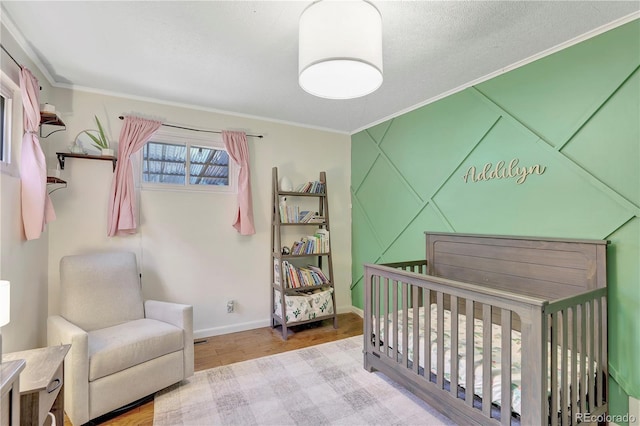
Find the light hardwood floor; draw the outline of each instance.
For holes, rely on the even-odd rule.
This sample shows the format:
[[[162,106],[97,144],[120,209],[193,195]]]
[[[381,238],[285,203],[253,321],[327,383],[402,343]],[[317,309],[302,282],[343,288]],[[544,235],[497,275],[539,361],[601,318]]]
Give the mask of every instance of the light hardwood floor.
[[[283,340],[280,328],[272,329],[268,327],[196,340],[195,351],[195,370],[199,371],[211,368],[297,349],[359,335],[363,333],[363,321],[358,315],[351,313],[338,315],[338,329],[333,329],[333,322],[329,320],[318,323],[296,327],[288,334],[288,340]],[[115,426],[149,426],[153,424],[153,400],[116,417],[97,424]],[[71,422],[65,417],[65,426],[72,426]]]

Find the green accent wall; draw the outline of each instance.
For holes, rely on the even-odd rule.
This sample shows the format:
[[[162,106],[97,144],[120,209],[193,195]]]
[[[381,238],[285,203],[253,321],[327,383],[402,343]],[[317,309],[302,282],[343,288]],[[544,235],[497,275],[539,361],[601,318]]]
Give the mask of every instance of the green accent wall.
[[[363,264],[422,259],[425,255],[424,231],[433,231],[598,239],[608,239],[609,349],[613,415],[627,409],[626,394],[640,399],[640,21],[636,20],[473,87],[352,135],[352,301],[355,307],[363,308]],[[477,177],[486,163],[505,162],[504,171],[513,159],[519,160],[518,167],[539,165],[545,169],[542,174],[531,173],[521,185],[513,178],[473,181],[462,179],[474,165]]]

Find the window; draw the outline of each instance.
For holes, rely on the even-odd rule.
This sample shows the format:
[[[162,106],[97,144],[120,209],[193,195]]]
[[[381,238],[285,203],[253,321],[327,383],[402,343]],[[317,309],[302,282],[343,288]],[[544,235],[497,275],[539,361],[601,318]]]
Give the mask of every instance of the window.
[[[199,190],[219,192],[226,192],[235,191],[236,173],[235,167],[223,145],[222,141],[199,139],[159,131],[143,148],[142,153],[141,178],[143,188],[154,189]]]
[[[13,163],[12,152],[12,124],[15,119],[20,119],[20,112],[18,108],[22,108],[20,102],[14,102],[14,98],[19,98],[19,87],[4,73],[0,71],[0,171],[11,174],[17,173],[16,167]]]

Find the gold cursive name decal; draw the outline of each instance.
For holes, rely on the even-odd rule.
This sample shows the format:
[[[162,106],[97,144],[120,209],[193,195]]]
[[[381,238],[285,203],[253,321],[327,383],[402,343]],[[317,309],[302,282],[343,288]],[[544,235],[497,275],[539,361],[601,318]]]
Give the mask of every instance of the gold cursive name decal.
[[[500,161],[494,165],[491,163],[486,163],[479,173],[478,172],[475,166],[470,166],[463,178],[465,183],[472,182],[486,181],[494,179],[498,179],[515,178],[517,184],[521,184],[525,182],[528,176],[534,174],[540,175],[544,173],[547,167],[539,165],[539,164],[527,167],[518,167],[519,159],[513,158],[506,167],[505,165],[505,161]]]

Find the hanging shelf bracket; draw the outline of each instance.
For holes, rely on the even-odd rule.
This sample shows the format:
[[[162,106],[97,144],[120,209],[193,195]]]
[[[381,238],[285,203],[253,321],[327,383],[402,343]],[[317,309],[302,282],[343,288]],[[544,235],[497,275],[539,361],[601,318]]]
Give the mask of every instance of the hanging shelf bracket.
[[[112,163],[112,170],[115,171],[117,160],[116,156],[105,156],[97,155],[79,154],[60,152],[56,153],[61,170],[64,170],[65,164],[65,160],[67,157],[74,158],[78,158],[98,160],[111,161]]]
[[[66,126],[64,122],[54,113],[41,112],[41,118],[40,125],[39,134],[41,138],[47,138],[52,134],[57,132],[66,130]],[[50,132],[46,135],[43,135],[42,127],[43,125],[62,127],[61,129],[57,129]]]

